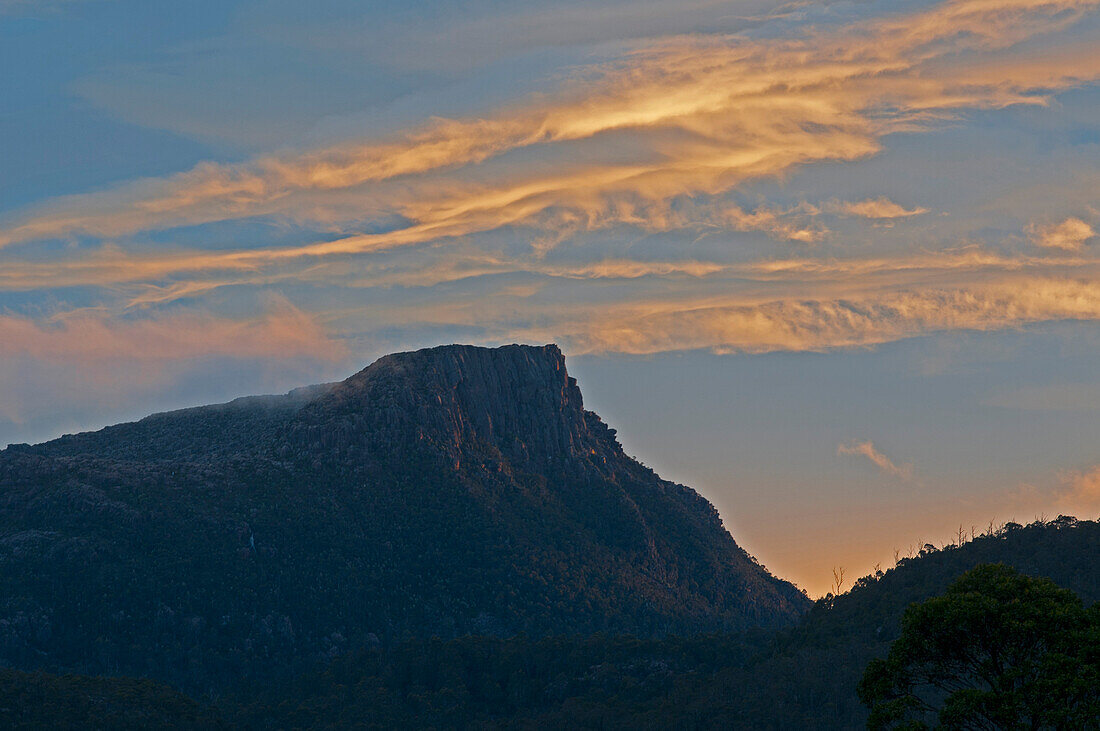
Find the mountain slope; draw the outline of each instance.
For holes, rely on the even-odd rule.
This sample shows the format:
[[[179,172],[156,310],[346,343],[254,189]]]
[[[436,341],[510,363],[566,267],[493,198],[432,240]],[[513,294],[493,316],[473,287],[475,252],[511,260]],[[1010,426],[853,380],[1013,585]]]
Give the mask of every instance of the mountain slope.
[[[862,728],[868,715],[856,697],[856,686],[869,660],[885,655],[898,632],[901,615],[908,604],[941,594],[954,579],[980,563],[1002,562],[1030,575],[1047,577],[1078,594],[1088,605],[1100,599],[1100,522],[1061,520],[993,531],[959,547],[924,552],[877,577],[869,577],[845,595],[820,601],[796,626],[770,636],[764,632],[641,640],[611,637],[494,640],[461,637],[448,643],[408,642],[394,648],[354,652],[290,685],[271,689],[238,708],[226,707],[227,717],[248,728],[337,728],[355,723],[378,728],[664,728],[843,729]]]
[[[557,347],[512,346],[496,349],[451,346],[385,357],[342,383],[166,414],[33,447],[16,445],[0,454],[0,659],[15,667],[149,676],[205,693],[244,677],[264,678],[354,648],[415,636],[620,633],[650,635],[785,625],[810,604],[794,587],[771,576],[736,545],[711,505],[689,488],[664,481],[623,453],[611,430],[584,406]]]

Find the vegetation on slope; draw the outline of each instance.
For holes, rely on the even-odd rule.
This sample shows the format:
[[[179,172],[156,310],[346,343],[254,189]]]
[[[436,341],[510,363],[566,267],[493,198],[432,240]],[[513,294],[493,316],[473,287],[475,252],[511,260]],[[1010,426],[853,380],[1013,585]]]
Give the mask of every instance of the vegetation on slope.
[[[453,347],[387,357],[342,384],[165,415],[32,447],[20,444],[0,456],[0,667],[157,678],[210,703],[228,724],[257,727],[322,727],[352,721],[368,726],[499,726],[852,728],[868,717],[854,690],[868,661],[885,656],[907,606],[943,593],[957,577],[980,563],[1004,563],[1074,591],[1087,604],[1100,599],[1100,525],[1068,518],[1000,528],[944,548],[927,546],[889,570],[860,579],[850,592],[811,604],[795,587],[772,576],[734,543],[711,505],[688,488],[667,482],[625,455],[610,429],[587,411],[556,347],[492,349]],[[20,714],[48,714],[32,700],[102,685],[127,694],[144,681],[9,675],[21,696]],[[154,712],[164,691],[164,718],[193,718],[163,687],[143,702]],[[75,719],[103,709],[77,693],[68,707]]]
[[[341,384],[276,397],[177,412],[33,447],[19,446],[0,455],[0,665],[61,672],[152,677],[204,698],[239,685],[287,677],[335,656],[417,637],[626,634],[650,637],[790,624],[811,604],[794,586],[773,577],[734,543],[711,505],[689,488],[667,482],[623,453],[611,430],[587,410],[557,348],[512,347],[493,349],[454,346],[384,358]]]
[[[29,730],[53,729],[58,731],[92,729],[184,729],[225,727],[215,713],[167,686],[147,680],[77,676],[59,676],[42,673],[28,673],[0,668],[0,728]]]
[[[868,716],[855,691],[869,661],[885,656],[899,634],[901,617],[909,605],[942,594],[957,577],[980,564],[1002,562],[1031,575],[1049,577],[1090,604],[1100,599],[1100,523],[1062,518],[1023,527],[1011,524],[950,548],[926,550],[880,575],[864,578],[846,595],[823,598],[795,629],[772,634],[762,632],[643,641],[613,637],[559,638],[553,640],[460,638],[445,642],[417,642],[342,657],[324,669],[227,712],[243,727],[335,728],[352,719],[369,727],[461,727],[469,725],[516,728],[561,727],[610,728],[858,728]]]
[[[522,635],[505,639],[473,636],[448,639],[412,639],[389,646],[377,645],[342,654],[291,681],[259,684],[220,699],[215,707],[218,721],[233,728],[547,728],[858,728],[868,716],[855,691],[869,661],[886,657],[907,607],[942,594],[956,578],[979,564],[1002,562],[1031,575],[1049,577],[1090,605],[1100,599],[1100,523],[1062,519],[1023,527],[1010,525],[951,548],[924,551],[880,575],[864,578],[848,594],[822,599],[797,627],[776,633],[762,629],[737,633],[642,639],[608,635],[537,638]],[[30,717],[54,711],[34,705],[45,702],[57,680],[46,675],[21,676],[48,688],[36,696],[23,690],[22,712]],[[195,715],[191,705],[180,711],[178,698],[167,696],[160,718],[178,718],[181,728]],[[73,718],[84,718],[88,708],[69,704]],[[98,684],[99,678],[65,681]]]

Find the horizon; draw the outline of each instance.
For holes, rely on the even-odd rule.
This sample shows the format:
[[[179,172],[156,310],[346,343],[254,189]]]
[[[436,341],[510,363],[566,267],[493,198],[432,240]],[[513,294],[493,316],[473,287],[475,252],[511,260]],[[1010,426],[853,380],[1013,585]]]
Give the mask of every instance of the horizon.
[[[132,0],[0,0],[0,99],[0,444],[35,443],[156,413],[338,380],[385,354],[445,343],[557,342],[591,409],[615,429],[626,450],[666,479],[690,486],[716,506],[734,539],[774,573],[820,597],[832,583],[831,568],[844,565],[852,581],[921,541],[941,545],[961,528],[1053,516],[1099,517],[1100,315],[1100,0],[972,0],[779,3],[756,0],[470,1],[464,4],[322,1],[305,10],[284,0],[239,0],[160,8]]]

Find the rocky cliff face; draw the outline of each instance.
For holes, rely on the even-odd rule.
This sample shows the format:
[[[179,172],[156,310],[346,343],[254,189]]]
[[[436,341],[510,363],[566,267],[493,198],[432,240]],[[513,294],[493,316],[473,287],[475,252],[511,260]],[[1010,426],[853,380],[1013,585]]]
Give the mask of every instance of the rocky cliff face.
[[[395,441],[410,441],[443,456],[459,470],[467,459],[495,460],[524,470],[561,469],[596,455],[622,455],[613,433],[594,413],[584,411],[582,396],[574,378],[568,376],[563,355],[555,345],[537,347],[515,345],[492,349],[467,346],[449,346],[386,356],[344,382],[300,412],[296,426],[316,436],[335,430],[344,436],[342,447],[355,437],[363,449],[391,449]]]
[[[149,675],[193,689],[219,688],[244,675],[260,676],[357,646],[413,635],[627,633],[645,635],[783,625],[799,615],[810,602],[791,585],[774,578],[735,544],[710,504],[689,488],[664,481],[623,453],[610,428],[589,412],[559,350],[552,346],[488,348],[450,346],[387,356],[342,383],[289,394],[166,414],[92,433],[0,453],[0,659],[16,666]]]

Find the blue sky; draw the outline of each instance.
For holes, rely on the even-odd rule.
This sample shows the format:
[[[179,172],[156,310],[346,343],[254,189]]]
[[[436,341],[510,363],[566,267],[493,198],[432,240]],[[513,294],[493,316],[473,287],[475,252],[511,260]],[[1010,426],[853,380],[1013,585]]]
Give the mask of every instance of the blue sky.
[[[618,429],[629,452],[715,501],[735,536],[772,569],[817,593],[830,583],[833,564],[859,576],[919,539],[942,541],[964,526],[1067,512],[1100,513],[1100,456],[1091,426],[1099,414],[1100,206],[1100,3],[1089,0],[809,3],[644,0],[605,2],[199,2],[175,4],[102,0],[0,0],[0,327],[0,443],[36,441],[161,410],[342,377],[387,352],[443,343],[559,342],[592,405]]]

